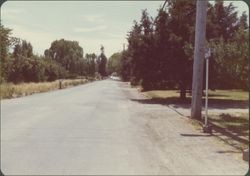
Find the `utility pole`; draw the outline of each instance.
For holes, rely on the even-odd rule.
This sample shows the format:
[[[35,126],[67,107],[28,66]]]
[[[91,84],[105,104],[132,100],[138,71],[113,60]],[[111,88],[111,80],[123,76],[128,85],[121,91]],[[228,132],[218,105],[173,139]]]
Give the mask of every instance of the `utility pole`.
[[[203,80],[203,72],[204,62],[205,42],[206,26],[207,6],[207,0],[197,0],[196,9],[197,7],[196,13],[195,42],[194,60],[193,69],[192,93],[191,118],[200,119],[201,119],[202,104],[202,100]]]

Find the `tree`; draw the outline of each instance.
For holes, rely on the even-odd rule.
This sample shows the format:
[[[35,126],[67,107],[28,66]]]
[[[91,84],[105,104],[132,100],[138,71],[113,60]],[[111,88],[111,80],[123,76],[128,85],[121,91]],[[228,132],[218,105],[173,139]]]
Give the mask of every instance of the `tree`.
[[[97,57],[96,54],[92,53],[93,54],[87,54],[85,55],[86,63],[87,64],[86,67],[87,71],[87,75],[92,76],[94,76],[96,71],[96,61]]]
[[[195,1],[191,0],[192,1],[186,0],[171,0],[168,4],[170,20],[169,24],[170,34],[169,43],[170,47],[170,51],[169,55],[171,60],[171,68],[175,68],[172,72],[170,80],[176,80],[176,83],[180,91],[180,98],[185,100],[186,96],[186,90],[191,87],[192,67],[193,59],[185,53],[184,49],[187,44],[194,42],[194,30],[195,16],[196,8]]]
[[[128,80],[130,79],[131,80],[131,84],[138,84],[142,74],[141,71],[141,66],[142,68],[141,62],[142,58],[141,53],[141,42],[142,44],[141,38],[141,34],[142,32],[140,24],[137,23],[139,22],[134,21],[134,26],[133,26],[131,31],[129,32],[127,40],[128,40],[128,47],[127,52],[123,52],[122,57],[122,75],[123,79]]]
[[[142,16],[140,22],[140,23],[134,21],[134,25],[131,31],[129,32],[128,37],[128,47],[127,52],[123,54],[122,58],[124,59],[124,63],[122,60],[122,68],[122,73],[127,75],[122,75],[122,77],[126,79],[130,78],[131,84],[135,85],[136,84],[141,84],[143,88],[143,90],[148,90],[152,89],[153,83],[154,82],[153,75],[153,71],[151,67],[154,61],[153,57],[154,53],[153,29],[153,23],[152,18],[150,18],[148,13],[146,9],[142,11]],[[125,68],[129,66],[131,68]],[[127,63],[130,62],[130,64]],[[124,58],[127,57],[129,58]]]
[[[236,77],[240,78],[244,77],[245,72],[249,67],[245,67],[247,62],[246,55],[248,55],[248,30],[247,17],[244,11],[240,17],[237,16],[237,12],[232,4],[232,3],[227,6],[224,5],[222,1],[217,0],[214,6],[210,4],[208,9],[207,32],[207,46],[216,50],[212,57],[210,64],[210,77],[209,84],[211,89],[220,88],[241,88],[246,89],[247,85],[247,79],[242,79],[243,82],[236,79]],[[236,67],[240,68],[244,71],[236,73]],[[241,61],[246,60],[243,62]]]
[[[235,11],[236,6],[235,8],[231,2],[228,6],[224,6],[224,2],[221,0],[216,0],[214,6],[210,4],[209,5],[208,9],[207,26],[207,32],[206,36],[207,40],[216,38],[218,39],[222,37],[225,41],[231,40],[234,37],[235,33],[239,27],[240,23],[240,22],[237,16],[237,11]]]
[[[155,80],[154,79],[154,69],[152,69],[152,65],[154,68],[155,63],[154,56],[154,50],[153,21],[150,17],[146,9],[142,11],[142,16],[140,21],[141,25],[141,30],[142,30],[140,50],[141,56],[139,61],[141,73],[141,84],[143,88],[143,91],[151,90],[153,89]]]
[[[17,57],[22,56],[26,58],[31,58],[33,55],[33,48],[31,44],[25,40],[20,41],[22,42],[17,43],[14,47],[13,53],[13,57]]]
[[[248,90],[249,86],[248,84],[249,62],[249,32],[244,30],[245,29],[241,28],[233,35],[235,36],[231,42],[225,42],[222,37],[218,40],[211,40],[208,45],[212,48],[215,48],[215,51],[213,55],[214,66],[213,73],[214,77],[213,81],[211,85],[217,88],[224,89],[241,89]]]
[[[6,28],[2,25],[0,25],[0,44],[1,48],[0,46],[1,54],[1,62],[5,61],[8,53],[9,46],[11,45],[11,41],[10,37],[11,33],[11,29],[7,28]]]
[[[0,58],[1,68],[0,75],[1,77],[0,82],[5,81],[8,75],[9,69],[9,65],[11,64],[9,60],[9,48],[17,42],[15,41],[19,41],[18,40],[17,38],[11,36],[11,32],[12,30],[3,26],[4,25],[0,24]]]
[[[116,73],[120,75],[121,71],[121,61],[122,53],[116,52],[118,53],[114,53],[108,60],[108,65],[107,63],[108,69],[109,74],[116,72]]]
[[[77,64],[79,60],[83,59],[83,51],[82,47],[80,47],[78,42],[76,41],[72,41],[61,39],[62,40],[57,40],[51,43],[51,47],[47,50],[45,50],[45,54],[48,55],[49,55],[49,57],[59,63],[67,70],[68,70],[71,75],[76,75],[80,72],[79,71],[77,68]]]
[[[132,85],[140,84],[144,90],[159,89],[173,89],[178,88],[182,99],[186,99],[186,90],[191,89],[192,79],[194,48],[194,29],[196,10],[196,1],[184,0],[169,0],[167,10],[160,9],[155,19],[150,18],[146,10],[142,11],[141,20],[138,22],[134,21],[132,29],[128,34],[128,47],[126,51],[122,52],[121,59],[121,76],[125,81],[130,81]],[[229,69],[230,72],[224,72],[236,75],[244,80],[239,85],[246,87],[245,72],[247,68],[243,66],[246,62],[245,55],[248,46],[244,42],[240,43],[248,28],[245,12],[238,18],[233,5],[224,6],[223,1],[216,1],[216,4],[208,4],[207,21],[207,46],[221,47],[225,50],[230,47],[232,49],[226,53],[222,53],[222,49],[217,51],[222,54],[220,56],[215,53],[210,63],[210,85],[213,89],[218,88],[222,85],[227,85],[233,87],[237,85],[220,84],[224,74],[218,70]],[[233,67],[226,64],[222,65],[218,63],[223,63],[233,57],[239,58],[231,61],[235,63],[238,62],[238,66]],[[236,67],[240,68],[245,71],[235,74]],[[240,58],[236,45],[244,47],[238,50],[242,53]],[[228,82],[232,82],[235,78],[227,76]]]
[[[101,46],[101,53],[99,57],[98,58],[98,71],[102,77],[107,76],[106,66],[107,60],[107,58],[104,53],[104,48],[105,47]]]
[[[120,73],[122,80],[127,81],[129,81],[131,77],[131,67],[132,69],[131,62],[131,58],[130,54],[128,50],[126,50],[122,52],[121,57],[121,71]]]
[[[164,89],[168,88],[172,89],[175,88],[175,81],[173,76],[174,70],[173,64],[173,60],[171,56],[172,53],[171,50],[170,38],[171,30],[169,27],[170,23],[170,17],[168,13],[164,10],[159,8],[158,13],[158,14],[155,19],[154,23],[155,27],[154,38],[155,42],[154,67],[154,77],[155,83],[154,87],[158,89]]]

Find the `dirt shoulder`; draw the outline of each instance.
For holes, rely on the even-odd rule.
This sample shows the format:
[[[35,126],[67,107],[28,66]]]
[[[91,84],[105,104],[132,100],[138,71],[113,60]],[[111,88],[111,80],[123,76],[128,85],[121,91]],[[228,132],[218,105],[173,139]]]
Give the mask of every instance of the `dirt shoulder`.
[[[123,85],[123,91],[130,99],[130,111],[133,117],[132,121],[143,129],[146,137],[161,157],[161,168],[158,174],[161,174],[161,170],[168,170],[168,173],[180,175],[184,174],[199,175],[243,175],[247,173],[248,169],[248,163],[242,160],[242,151],[236,148],[232,145],[229,145],[221,140],[218,140],[217,136],[203,133],[200,124],[186,117],[189,115],[190,108],[175,107],[175,105],[155,103],[157,102],[151,102],[149,98],[144,96],[140,93],[138,94],[137,88],[130,88],[127,83],[127,87]]]

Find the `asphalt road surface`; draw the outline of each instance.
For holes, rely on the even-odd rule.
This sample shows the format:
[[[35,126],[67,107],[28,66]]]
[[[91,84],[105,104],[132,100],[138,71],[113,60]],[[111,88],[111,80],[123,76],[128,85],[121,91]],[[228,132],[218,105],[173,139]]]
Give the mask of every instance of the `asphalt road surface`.
[[[248,163],[241,159],[241,153],[209,136],[201,133],[170,107],[147,103],[144,97],[126,83],[110,80],[103,80],[76,87],[44,93],[37,94],[25,97],[1,101],[1,171],[7,175],[38,175],[42,174],[73,175],[101,174],[112,175],[130,174],[135,175],[158,175],[162,174],[169,175],[204,175],[245,175],[248,169]]]

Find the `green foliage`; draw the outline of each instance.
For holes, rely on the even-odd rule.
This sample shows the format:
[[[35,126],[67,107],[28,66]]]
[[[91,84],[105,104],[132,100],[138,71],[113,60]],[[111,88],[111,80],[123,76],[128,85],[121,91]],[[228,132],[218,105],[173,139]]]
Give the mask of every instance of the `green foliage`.
[[[56,62],[48,58],[44,58],[43,60],[44,68],[44,76],[46,81],[53,81],[57,79],[67,78],[68,74],[68,71],[66,69]]]
[[[101,52],[100,56],[98,56],[97,60],[98,72],[102,77],[107,76],[107,71],[106,66],[107,62],[107,58],[104,53],[104,48],[102,45],[101,50]]]
[[[131,73],[132,66],[131,65],[131,57],[129,52],[128,51],[124,51],[123,53],[122,51],[121,60],[121,70],[120,75],[121,73],[121,78],[125,81],[129,81],[129,79],[133,79],[131,77],[132,74]]]
[[[22,40],[22,42],[18,43],[14,46],[13,57],[16,57],[14,58],[22,56],[23,57],[29,58],[33,56],[33,48],[31,44],[25,40]]]
[[[0,54],[1,70],[0,75],[1,73],[1,82],[3,82],[4,81],[7,74],[7,69],[8,69],[7,65],[5,61],[7,60],[8,54],[8,49],[10,45],[11,41],[10,43],[10,38],[11,30],[7,28],[6,28],[2,25],[0,25]]]
[[[53,81],[57,79],[65,77],[66,73],[66,70],[56,62],[49,59],[36,57],[28,58],[22,57],[24,56],[18,56],[20,57],[10,59],[8,62],[9,66],[8,65],[9,70],[7,80],[9,82],[19,83],[22,82],[36,82],[49,81]]]
[[[232,89],[230,88],[239,89],[243,89],[248,90],[249,86],[248,84],[248,80],[249,66],[248,68],[249,60],[249,33],[247,33],[241,27],[235,35],[234,40],[230,42],[225,42],[222,38],[219,40],[213,40],[208,43],[211,48],[216,48],[212,58],[214,63],[213,67],[213,75],[216,75],[216,79],[213,83],[216,88],[225,89]]]
[[[52,41],[51,46],[48,50],[45,50],[45,55],[49,56],[51,59],[61,64],[70,74],[75,75],[81,73],[80,67],[77,66],[80,64],[82,64],[83,56],[83,51],[82,47],[80,47],[78,42],[76,41],[71,41],[62,39],[60,40]]]
[[[97,56],[93,53],[91,54],[86,54],[85,58],[86,60],[86,74],[89,76],[94,76],[96,71],[96,62]]]
[[[33,54],[33,48],[31,44],[25,40],[23,40],[11,36],[11,29],[6,28],[2,25],[0,25],[0,39],[1,71],[1,83],[6,82],[20,83],[23,82],[34,82],[53,81],[57,79],[66,78],[75,78],[79,76],[85,76],[94,77],[97,69],[96,61],[97,57],[94,53],[92,54],[86,54],[86,58],[83,58],[83,49],[79,45],[77,41],[71,41],[62,39],[52,42],[51,47],[44,52],[44,56],[38,56]],[[106,55],[101,55],[102,60],[101,65],[105,67],[106,65]],[[10,47],[12,47],[13,51],[12,53],[8,52]],[[101,71],[103,72],[107,70]]]
[[[11,43],[10,39],[11,29],[6,28],[2,25],[0,25],[0,43],[1,41],[0,46],[1,58],[1,62],[6,59],[8,53],[8,49]]]
[[[223,38],[226,41],[230,40],[234,37],[235,33],[241,24],[245,23],[246,26],[246,21],[243,20],[245,19],[239,20],[237,16],[237,11],[235,11],[236,6],[235,8],[231,2],[228,6],[224,6],[224,2],[221,0],[216,0],[214,7],[210,4],[209,3],[207,22],[207,39]]]
[[[117,52],[119,53],[115,53],[108,59],[108,63],[107,65],[108,69],[108,73],[110,74],[112,73],[116,73],[120,75],[121,69],[121,61],[122,53]]]
[[[125,81],[130,80],[131,84],[140,84],[144,90],[163,89],[173,89],[178,88],[180,91],[180,97],[184,99],[186,96],[186,90],[191,89],[192,79],[193,58],[195,29],[196,7],[196,1],[191,0],[169,0],[168,3],[167,11],[160,9],[155,19],[150,18],[146,10],[142,11],[141,22],[134,22],[132,29],[128,35],[128,49],[122,53],[121,60],[121,76]],[[214,5],[208,4],[207,31],[207,46],[216,50],[210,63],[210,87],[214,89],[217,88],[240,88],[244,89],[248,88],[248,54],[249,46],[247,27],[248,29],[247,18],[245,12],[239,18],[233,5],[224,6],[223,2],[218,0]]]

